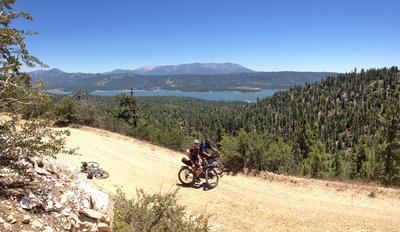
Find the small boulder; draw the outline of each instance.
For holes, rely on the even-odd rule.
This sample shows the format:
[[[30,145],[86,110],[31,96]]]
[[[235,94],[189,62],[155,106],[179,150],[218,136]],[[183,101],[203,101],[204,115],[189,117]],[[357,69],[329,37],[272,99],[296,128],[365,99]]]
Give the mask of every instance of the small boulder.
[[[28,196],[29,199],[34,199],[37,197],[32,193],[31,192]]]
[[[24,209],[30,210],[35,207],[39,205],[40,203],[36,198],[31,200],[30,201],[27,197],[23,197],[20,202],[20,207]]]
[[[53,228],[49,226],[45,226],[45,227],[44,231],[47,232],[54,232],[54,229]]]
[[[7,217],[7,221],[12,224],[16,223],[18,221],[14,218],[14,214],[13,213],[11,214]]]
[[[29,215],[24,215],[22,222],[22,223],[27,224],[30,222],[31,218]]]
[[[54,204],[54,209],[55,207],[56,211],[60,211],[63,205],[62,204],[57,202],[57,203]]]
[[[97,227],[99,232],[111,232],[111,227],[105,223],[102,222],[98,224]]]
[[[76,198],[76,193],[75,193],[72,191],[69,191],[65,192],[61,197],[61,201],[60,199],[61,204],[65,204],[67,202],[71,202],[75,199],[73,198]]]
[[[101,220],[101,219],[105,219],[106,216],[103,214],[97,211],[90,209],[83,209],[79,211],[80,213],[81,214],[91,218]]]
[[[42,223],[37,220],[35,220],[32,222],[32,226],[37,229],[41,229],[43,225],[42,224]]]
[[[50,175],[50,173],[44,169],[39,167],[35,167],[34,171],[39,174],[44,175]]]

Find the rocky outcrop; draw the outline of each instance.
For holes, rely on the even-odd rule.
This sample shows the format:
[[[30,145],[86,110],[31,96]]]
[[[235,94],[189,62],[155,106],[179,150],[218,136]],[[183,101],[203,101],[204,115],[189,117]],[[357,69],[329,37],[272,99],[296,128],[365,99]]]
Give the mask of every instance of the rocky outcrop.
[[[80,173],[79,168],[66,164],[61,161],[47,157],[42,157],[29,160],[21,161],[17,165],[27,171],[30,177],[27,179],[27,175],[21,175],[5,168],[0,170],[0,183],[3,187],[1,195],[9,197],[0,198],[1,204],[7,212],[0,211],[0,231],[111,231],[112,220],[113,216],[112,204],[109,195],[97,189],[87,182],[86,174]],[[16,188],[16,183],[23,183],[24,187]]]

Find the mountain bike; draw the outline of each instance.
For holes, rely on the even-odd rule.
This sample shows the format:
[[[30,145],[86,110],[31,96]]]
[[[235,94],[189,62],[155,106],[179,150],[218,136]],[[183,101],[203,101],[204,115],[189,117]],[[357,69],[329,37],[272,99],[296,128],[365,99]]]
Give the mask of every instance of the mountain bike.
[[[82,172],[88,173],[88,179],[93,179],[93,175],[94,176],[99,179],[104,179],[109,177],[109,173],[106,171],[100,168],[99,169],[99,165],[97,162],[93,162],[91,161],[89,162],[82,162],[81,171]]]
[[[181,183],[186,186],[193,185],[195,181],[196,171],[198,170],[195,170],[192,163],[185,156],[182,160],[182,161],[185,165],[186,166],[182,166],[178,173],[178,177]],[[207,184],[210,189],[217,187],[219,180],[219,175],[216,170],[217,166],[216,164],[212,163],[203,166],[203,171],[201,172],[205,175],[205,179]]]

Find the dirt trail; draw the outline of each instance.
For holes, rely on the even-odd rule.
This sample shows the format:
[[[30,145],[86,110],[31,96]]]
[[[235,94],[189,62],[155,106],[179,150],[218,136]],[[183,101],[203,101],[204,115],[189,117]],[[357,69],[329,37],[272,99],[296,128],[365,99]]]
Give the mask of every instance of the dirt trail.
[[[205,190],[201,187],[197,188],[181,188],[179,192],[181,203],[193,212],[205,212],[213,214],[210,222],[213,231],[400,231],[400,190],[331,182],[288,177],[285,181],[268,180],[260,177],[250,177],[242,175],[231,176],[225,175],[220,180],[219,186],[212,190]],[[177,173],[181,165],[182,154],[141,141],[98,129],[83,127],[79,129],[70,129],[72,135],[67,138],[67,145],[72,148],[79,147],[78,152],[84,156],[70,156],[60,155],[59,158],[67,160],[76,165],[80,165],[80,161],[97,161],[106,170],[110,172],[110,178],[103,180],[93,180],[106,191],[114,192],[119,185],[128,196],[133,196],[138,188],[153,192],[164,192],[177,187],[178,182]],[[376,191],[377,198],[367,197],[371,191]]]

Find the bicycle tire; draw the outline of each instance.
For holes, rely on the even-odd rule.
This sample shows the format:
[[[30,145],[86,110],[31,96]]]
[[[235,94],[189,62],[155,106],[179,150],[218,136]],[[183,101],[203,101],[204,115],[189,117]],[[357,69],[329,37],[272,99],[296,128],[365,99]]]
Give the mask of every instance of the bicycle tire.
[[[189,185],[193,184],[195,180],[195,176],[193,170],[192,170],[188,168],[181,168],[178,173],[178,178],[183,185]]]
[[[217,166],[217,172],[220,177],[222,177],[224,172],[224,166],[217,160],[215,160],[215,162]]]
[[[104,179],[109,177],[109,173],[107,171],[103,170],[99,170],[95,173],[95,177],[99,179]]]
[[[98,163],[93,161],[89,161],[88,163],[87,161],[87,165],[88,167],[97,168],[99,167],[99,164]]]
[[[207,184],[208,185],[210,189],[214,188],[218,186],[219,178],[219,176],[217,172],[214,168],[211,168],[206,170],[205,177]]]

